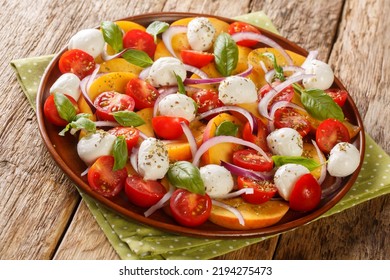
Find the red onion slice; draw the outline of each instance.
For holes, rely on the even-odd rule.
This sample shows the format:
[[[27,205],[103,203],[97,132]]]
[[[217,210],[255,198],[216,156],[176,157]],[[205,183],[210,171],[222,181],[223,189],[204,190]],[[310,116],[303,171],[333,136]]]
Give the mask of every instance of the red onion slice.
[[[244,226],[245,224],[245,222],[241,212],[235,208],[222,202],[216,200],[212,200],[212,204],[219,207],[223,208],[229,211],[234,214],[237,218],[239,222],[240,225]]]
[[[188,26],[175,25],[177,26],[170,26],[166,31],[162,33],[162,39],[167,49],[171,54],[172,56],[177,57],[173,49],[172,44],[172,38],[176,35],[182,33],[186,33],[188,28],[186,27]]]
[[[87,86],[90,76],[88,76],[81,80],[80,85],[81,92],[86,102],[90,108],[93,114],[94,113],[96,112],[96,109],[93,103],[88,94]]]
[[[313,50],[312,52],[311,50],[305,60],[301,66],[303,68],[307,67],[307,66],[312,60],[317,58],[318,54],[318,50]]]
[[[320,185],[322,184],[325,179],[326,175],[326,162],[324,156],[318,146],[315,140],[312,140],[312,144],[313,144],[315,148],[319,158],[321,166],[321,174],[319,179],[317,180]]]
[[[332,185],[325,189],[322,189],[322,192],[321,199],[323,199],[327,197],[333,193],[340,188],[341,178],[342,177],[336,177],[336,179],[334,183]]]
[[[197,75],[201,78],[203,79],[207,79],[209,78],[207,74],[205,72],[198,68],[187,64],[184,64],[184,67],[186,71],[193,73]]]
[[[108,55],[107,50],[107,44],[105,44],[105,46],[101,56],[104,61],[107,61],[112,60],[112,59],[121,57],[123,53],[124,53],[128,50],[130,49],[128,48],[126,48],[117,53],[113,55]]]
[[[305,71],[302,67],[298,66],[284,66],[282,68],[284,72],[291,71],[298,74],[299,73],[304,73]],[[274,77],[276,73],[275,69],[273,69],[269,71],[265,74],[265,80],[269,83],[271,84]]]
[[[110,121],[96,121],[95,124],[98,127],[116,127],[120,126],[120,124],[116,122]]]
[[[133,168],[135,171],[135,172],[139,173],[138,170],[138,154],[139,148],[137,147],[133,147],[133,148],[130,155],[130,163]]]
[[[154,212],[163,207],[165,203],[169,200],[176,188],[171,185],[169,185],[169,190],[156,204],[152,206],[147,210],[144,212],[144,216],[147,217],[148,217],[154,213]]]
[[[83,171],[80,175],[82,177],[88,174],[90,167],[87,168],[87,169]]]
[[[187,139],[190,146],[191,154],[193,159],[197,151],[197,146],[196,141],[188,125],[184,122],[180,122],[180,124]]]
[[[243,194],[252,194],[254,193],[254,189],[252,188],[244,188],[237,191],[226,194],[222,196],[218,197],[218,199],[228,199],[232,198],[237,197]]]
[[[228,77],[218,77],[214,78],[196,79],[192,79],[188,78],[184,80],[184,84],[186,85],[197,84],[212,84],[219,83],[226,79]],[[249,65],[247,69],[244,71],[236,75],[237,76],[245,77],[249,75],[252,71],[253,70],[253,66],[251,65]]]
[[[267,173],[258,172],[240,167],[236,165],[223,161],[221,161],[221,165],[231,172],[233,175],[246,177],[259,181],[265,180],[269,180],[272,178],[271,174],[267,172]]]

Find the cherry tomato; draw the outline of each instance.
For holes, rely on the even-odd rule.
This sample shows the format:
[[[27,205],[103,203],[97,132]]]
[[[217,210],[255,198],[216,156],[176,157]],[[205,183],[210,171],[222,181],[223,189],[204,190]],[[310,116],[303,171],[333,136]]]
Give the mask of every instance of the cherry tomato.
[[[130,96],[134,99],[135,103],[135,107],[138,111],[139,110],[146,108],[152,108],[154,105],[156,99],[158,98],[159,94],[156,88],[155,88],[147,82],[137,78],[130,79],[126,86],[126,94]]]
[[[197,112],[200,114],[208,111],[215,108],[221,107],[224,105],[218,96],[218,92],[212,89],[203,89],[196,92],[192,95],[192,100],[193,98],[197,105]]]
[[[113,171],[114,161],[114,157],[109,155],[98,158],[95,162],[90,168],[88,172],[88,182],[91,189],[100,194],[106,197],[112,197],[118,194],[123,188],[127,177],[127,173],[126,168],[118,169],[120,170]]]
[[[166,191],[165,187],[161,183],[157,181],[149,180],[144,180],[140,177],[136,175],[127,177],[125,184],[125,192],[130,202],[137,206],[144,207],[150,207],[155,204],[165,195]]]
[[[302,176],[297,180],[292,189],[289,201],[290,201],[290,209],[298,211],[311,211],[320,203],[322,190],[319,184],[312,174],[309,173]]]
[[[269,104],[268,109],[269,111],[272,107],[272,105],[280,101],[291,101],[294,95],[294,91],[292,85],[288,86],[284,89],[277,95],[273,98]],[[270,92],[271,88],[270,84],[266,84],[260,89],[259,94],[259,99],[260,99]],[[275,82],[273,83],[272,84],[272,88],[273,87],[277,86],[280,82]]]
[[[204,52],[200,51],[190,50],[182,50],[180,55],[182,59],[183,63],[194,66],[198,68],[201,68],[212,62],[214,59],[214,55],[211,53]]]
[[[152,126],[157,136],[164,139],[171,140],[179,138],[183,133],[182,126],[181,128],[180,122],[184,122],[185,124],[189,125],[189,123],[187,119],[181,117],[163,116],[157,116],[152,118]]]
[[[180,224],[185,226],[192,227],[198,226],[202,224],[207,220],[211,213],[212,203],[210,198],[207,194],[203,195],[192,193],[184,189],[177,189],[172,195],[170,199],[170,208],[172,215],[176,221]]]
[[[125,138],[129,155],[131,154],[131,151],[134,146],[138,143],[139,136],[140,134],[138,129],[131,127],[115,127],[109,130],[108,129],[108,133],[117,136],[123,135]]]
[[[234,152],[232,158],[233,163],[238,166],[247,169],[264,172],[272,170],[273,166],[273,161],[268,161],[260,154],[257,151],[249,149],[244,149],[246,150],[239,150]],[[270,158],[273,155],[269,153],[268,154]]]
[[[268,148],[266,137],[269,135],[268,130],[265,124],[259,119],[257,119],[258,131],[256,135],[253,135],[252,132],[249,122],[245,123],[244,127],[243,128],[242,136],[244,140],[251,142],[257,145],[261,148],[266,152],[270,151],[269,150],[269,146]]]
[[[135,102],[133,98],[125,94],[123,94],[113,91],[107,91],[109,92],[104,92],[97,96],[94,101],[94,105],[96,108],[96,114],[98,119],[102,120],[111,121],[116,121],[112,113],[120,111],[134,111]]]
[[[153,36],[144,31],[136,29],[131,29],[133,30],[130,30],[124,35],[123,40],[123,44],[124,48],[130,48],[139,50],[143,51],[149,55],[149,57],[153,58],[156,48],[156,44],[155,44]]]
[[[338,89],[333,88],[335,89],[329,89],[325,90],[326,95],[327,94],[341,107],[344,105],[347,99],[348,95],[347,91]]]
[[[249,188],[253,188],[254,192],[253,194],[242,194],[241,197],[246,201],[249,203],[255,204],[259,204],[264,203],[268,201],[276,194],[277,190],[276,186],[272,183],[271,182],[266,180],[260,181],[245,177],[241,176],[238,176],[237,179],[238,189]]]
[[[258,29],[251,25],[246,23],[240,22],[234,22],[230,24],[228,31],[229,34],[232,35],[235,33],[244,32],[252,32],[260,34],[260,32]],[[257,41],[251,40],[243,40],[238,42],[236,44],[247,47],[252,47],[258,43]]]
[[[276,128],[281,128],[285,127],[292,128],[298,131],[302,137],[306,136],[311,130],[311,125],[309,121],[305,118],[305,116],[297,112],[295,109],[287,107],[286,107],[278,109],[275,113],[274,120],[274,124]]]
[[[91,74],[94,70],[96,65],[95,61],[93,57],[87,53],[81,50],[77,49],[73,49],[65,52],[61,55],[59,62],[59,70],[63,73],[68,73],[70,72],[76,75],[81,79],[82,79]]]
[[[328,154],[336,144],[340,142],[349,142],[350,138],[348,130],[345,125],[341,122],[335,119],[327,119],[322,121],[318,127],[316,131],[316,141],[320,150]]]
[[[44,104],[44,114],[46,119],[51,123],[58,126],[66,126],[69,122],[63,119],[62,119],[58,113],[54,100],[54,96],[52,93],[46,100]],[[71,96],[65,95],[71,102],[75,108],[76,110],[76,114],[80,113],[79,112],[79,109],[77,103]]]

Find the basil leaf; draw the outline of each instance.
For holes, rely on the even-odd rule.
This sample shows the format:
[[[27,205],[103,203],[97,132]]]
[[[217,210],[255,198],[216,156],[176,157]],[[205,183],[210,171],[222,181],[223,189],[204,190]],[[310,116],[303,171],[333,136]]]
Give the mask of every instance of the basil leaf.
[[[277,64],[276,56],[272,53],[267,52],[265,53],[261,54],[271,60],[273,64],[275,72],[275,76],[278,80],[283,81],[285,81],[285,78],[283,68]]]
[[[69,99],[63,94],[58,93],[54,93],[54,102],[59,115],[61,118],[69,122],[73,120],[76,115],[76,109],[75,107]]]
[[[114,143],[113,150],[114,162],[113,171],[115,171],[124,168],[126,164],[128,156],[128,151],[126,141],[124,136],[120,134],[116,139]]]
[[[87,117],[84,117],[83,115],[88,115],[89,117],[89,114],[80,114],[76,116],[74,121],[70,122],[59,134],[60,136],[64,136],[66,132],[70,130],[72,135],[76,133],[78,131],[82,129],[89,133],[94,133],[96,130],[96,124]],[[82,116],[78,116],[81,115],[82,115]]]
[[[149,57],[149,55],[143,51],[134,49],[129,49],[131,50],[128,50],[122,54],[122,58],[124,58],[128,62],[140,67],[145,68],[152,65],[153,64],[153,60]]]
[[[191,163],[187,161],[178,161],[169,167],[167,175],[169,181],[174,187],[185,189],[191,192],[203,195],[205,194],[205,189],[203,181],[201,177],[199,169]]]
[[[186,92],[184,84],[182,78],[174,72],[173,72],[176,78],[178,86],[178,92],[182,94],[186,94]]]
[[[232,71],[237,67],[238,59],[238,48],[235,42],[229,34],[222,32],[216,39],[214,46],[214,50],[215,62],[217,70],[225,77],[231,75]]]
[[[275,155],[271,157],[276,167],[279,167],[285,164],[291,163],[303,165],[311,171],[322,165],[310,158],[303,157],[299,156],[283,156]]]
[[[120,125],[129,127],[130,126],[136,127],[141,125],[145,124],[145,122],[139,115],[134,112],[130,111],[118,111],[112,113],[115,119]]]
[[[228,136],[237,136],[238,130],[238,126],[232,122],[230,121],[224,121],[221,124],[220,123],[216,129],[215,134],[217,136],[225,135]]]
[[[103,35],[104,40],[107,44],[111,46],[116,53],[122,50],[123,48],[123,36],[122,31],[119,26],[115,23],[110,21],[103,21],[101,24],[101,28]]]
[[[157,35],[162,33],[168,29],[169,28],[169,24],[165,22],[158,21],[154,21],[147,27],[146,32],[153,36],[154,38],[155,44],[157,41]]]

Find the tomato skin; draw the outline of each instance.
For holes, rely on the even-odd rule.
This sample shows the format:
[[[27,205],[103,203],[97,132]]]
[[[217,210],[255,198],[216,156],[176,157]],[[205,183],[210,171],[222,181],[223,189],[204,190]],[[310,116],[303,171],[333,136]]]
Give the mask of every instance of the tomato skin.
[[[240,22],[234,22],[230,24],[228,31],[229,34],[232,35],[235,33],[244,32],[252,32],[260,34],[260,32],[258,29],[251,25],[246,23]],[[253,40],[244,40],[237,42],[238,45],[247,47],[251,47],[255,46],[258,42]]]
[[[273,98],[269,104],[268,109],[269,110],[271,109],[274,104],[280,101],[286,101],[290,102],[292,99],[294,95],[294,91],[293,86],[289,85]],[[271,84],[272,85],[267,84],[262,87],[259,91],[259,100],[269,93],[271,89],[279,84],[281,83],[279,82],[275,82]]]
[[[165,187],[161,183],[157,181],[149,180],[144,180],[140,177],[136,175],[126,177],[125,186],[125,192],[130,202],[135,205],[142,207],[150,207],[155,204],[165,195],[166,191]]]
[[[268,161],[261,155],[256,151],[254,150],[248,149],[244,149],[246,150],[239,150],[234,152],[232,158],[233,163],[238,166],[243,168],[252,170],[256,171],[265,172],[269,171],[273,169],[273,161]],[[270,158],[273,155],[269,153],[268,154]]]
[[[329,153],[334,146],[338,143],[343,142],[349,142],[350,138],[348,130],[345,125],[341,122],[335,119],[327,119],[322,121],[318,127],[316,131],[316,141],[319,148],[325,153]]]
[[[67,125],[69,121],[62,119],[58,113],[54,100],[54,96],[52,93],[46,100],[44,104],[44,114],[46,119],[51,123],[57,126],[61,126],[63,127]],[[77,103],[71,96],[65,95],[71,102],[75,108],[76,110],[76,114],[80,113],[79,112],[78,104]]]
[[[134,99],[135,103],[135,107],[138,111],[139,110],[146,108],[151,108],[154,106],[155,102],[159,95],[159,94],[158,90],[148,83],[147,82],[137,78],[130,79],[126,86],[126,94],[130,96]]]
[[[243,199],[249,203],[256,204],[260,204],[264,203],[268,201],[277,193],[277,189],[274,184],[268,181],[261,181],[253,180],[253,179],[241,176],[238,176],[237,179],[238,189],[251,188],[254,190],[254,194],[242,194],[241,196]]]
[[[310,211],[319,205],[321,198],[322,191],[321,187],[311,173],[307,173],[300,177],[296,182],[291,192],[290,199],[290,209],[297,211]]]
[[[201,68],[212,62],[214,59],[214,55],[211,53],[204,52],[192,50],[182,50],[180,54],[182,59],[183,63],[194,66],[194,67]]]
[[[71,72],[78,76],[80,80],[84,78],[89,75],[91,75],[94,70],[96,65],[95,61],[93,57],[87,53],[81,50],[77,49],[73,49],[65,52],[61,55],[58,66],[61,73],[67,73]]]
[[[116,136],[124,135],[129,155],[131,154],[131,151],[134,146],[138,143],[138,141],[140,134],[138,129],[131,127],[115,127],[107,131],[109,133]]]
[[[218,94],[218,92],[212,89],[203,89],[196,92],[191,96],[197,104],[197,112],[200,114],[216,108],[224,106],[223,102],[219,99]]]
[[[172,215],[177,222],[182,225],[190,227],[194,227],[198,226],[202,224],[207,220],[211,213],[212,203],[210,198],[207,194],[203,195],[192,193],[184,189],[177,189],[172,195],[170,199],[170,208]]]
[[[134,111],[135,102],[133,98],[127,95],[123,94],[113,91],[104,92],[97,96],[94,101],[94,105],[96,108],[96,115],[99,120],[112,121],[116,121],[112,113],[120,111]]]
[[[287,107],[285,107],[277,110],[276,110],[274,118],[274,124],[276,128],[280,128],[287,127],[292,128],[299,132],[299,134],[303,137],[307,135],[311,130],[311,126],[310,122],[306,119],[304,115],[302,115],[295,110],[295,109]]]
[[[329,89],[325,90],[326,95],[327,94],[341,107],[344,105],[348,97],[348,94],[346,90],[342,90],[334,88],[333,89]]]
[[[92,190],[106,197],[112,197],[118,194],[123,188],[127,177],[127,173],[126,168],[118,169],[120,170],[113,171],[114,161],[114,157],[109,155],[100,157],[93,163],[88,172],[88,183]]]
[[[183,136],[183,130],[180,124],[180,122],[184,122],[185,124],[189,125],[189,123],[187,119],[181,117],[163,116],[157,116],[152,118],[152,126],[157,136],[161,138],[169,140],[173,140],[179,138],[182,134]]]
[[[139,50],[143,51],[148,54],[148,56],[152,58],[153,59],[156,48],[157,47],[154,41],[154,40],[153,36],[144,31],[137,29],[134,29],[130,30],[124,35],[123,40],[123,44],[124,48],[130,48]]]
[[[257,119],[258,129],[257,135],[253,135],[252,132],[249,122],[245,123],[245,124],[243,128],[242,136],[244,140],[251,142],[259,146],[259,147],[263,149],[263,151],[268,152],[270,151],[266,139],[269,133],[267,128],[265,124],[259,119]]]

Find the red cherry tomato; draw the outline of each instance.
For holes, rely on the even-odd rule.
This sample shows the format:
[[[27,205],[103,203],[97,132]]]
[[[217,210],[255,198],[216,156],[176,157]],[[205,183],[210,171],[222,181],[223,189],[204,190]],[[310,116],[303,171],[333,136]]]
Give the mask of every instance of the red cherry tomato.
[[[264,181],[253,180],[253,179],[241,176],[238,176],[237,179],[238,189],[251,188],[253,188],[254,192],[253,194],[242,194],[241,197],[246,201],[249,203],[255,204],[259,204],[264,203],[268,201],[276,194],[277,190],[276,186],[272,183],[270,181],[262,180]]]
[[[274,124],[276,128],[281,128],[285,127],[292,128],[299,132],[302,137],[306,136],[311,130],[311,125],[309,121],[305,118],[305,116],[299,113],[294,109],[293,108],[285,107],[286,108],[281,108],[276,111],[275,113],[274,120]]]
[[[200,114],[208,111],[215,108],[221,107],[224,105],[218,96],[218,92],[212,89],[203,89],[196,92],[192,95],[192,100],[193,98],[197,105],[197,112]]]
[[[157,136],[161,138],[169,140],[173,140],[179,138],[183,133],[182,126],[181,128],[180,122],[184,122],[185,124],[189,125],[189,123],[187,119],[181,117],[163,116],[157,116],[152,118],[152,126]]]
[[[147,82],[137,78],[130,79],[126,86],[126,94],[130,96],[134,99],[135,103],[135,107],[138,111],[139,110],[146,108],[152,108],[154,105],[156,99],[158,98],[159,94],[156,88],[155,88]]]
[[[108,133],[113,134],[111,135],[119,136],[121,135],[125,137],[125,140],[127,145],[128,153],[130,154],[133,147],[138,143],[139,136],[140,134],[138,129],[131,127],[115,127],[109,130],[108,129]]]
[[[244,149],[246,150],[239,150],[234,152],[232,158],[233,163],[238,166],[247,169],[264,172],[269,171],[273,169],[273,161],[268,161],[260,154],[257,151],[249,149]],[[273,155],[269,153],[268,154],[270,158]]]
[[[127,173],[126,168],[118,169],[120,170],[113,171],[114,161],[114,157],[109,155],[98,158],[95,162],[90,168],[88,172],[88,183],[92,190],[106,197],[112,197],[118,194],[123,188],[127,177]]]
[[[329,89],[325,90],[326,95],[327,94],[341,107],[344,105],[347,99],[348,95],[347,91],[338,89]]]
[[[130,202],[137,206],[144,207],[150,207],[155,204],[163,197],[166,192],[165,188],[160,182],[151,180],[144,180],[140,177],[136,175],[127,177],[125,184],[125,192]]]
[[[177,189],[172,195],[170,199],[170,208],[172,215],[176,221],[180,224],[185,226],[192,227],[198,226],[202,224],[207,220],[211,213],[212,203],[210,198],[207,194],[203,195],[192,193],[184,189]]]
[[[212,62],[214,59],[214,55],[211,53],[204,52],[192,50],[182,50],[180,55],[182,59],[183,63],[194,66],[198,68],[201,68]]]
[[[229,34],[232,35],[235,33],[244,32],[252,32],[260,34],[260,32],[258,29],[251,25],[246,23],[240,22],[234,22],[230,24],[228,31]],[[257,41],[251,40],[243,40],[238,42],[236,44],[247,47],[252,47],[258,43]]]
[[[156,48],[156,44],[155,44],[153,36],[144,31],[136,29],[131,29],[133,30],[130,30],[124,35],[123,40],[123,44],[124,48],[130,48],[139,50],[143,51],[149,55],[149,57],[153,58]]]
[[[44,114],[46,119],[51,123],[58,126],[66,126],[69,122],[63,119],[62,119],[58,113],[57,108],[54,101],[54,96],[52,93],[46,100],[44,104]],[[77,103],[71,96],[65,95],[71,102],[76,110],[76,114],[80,113],[79,112],[78,104]]]
[[[296,182],[292,189],[289,201],[290,201],[290,209],[298,211],[310,211],[314,209],[320,203],[322,190],[319,184],[312,174],[308,173],[300,177]]]
[[[258,129],[258,131],[256,135],[252,135],[252,131],[248,121],[243,128],[242,136],[244,140],[251,142],[257,145],[261,148],[266,152],[268,152],[269,148],[267,144],[266,137],[269,135],[268,130],[265,124],[259,119],[257,119]]]
[[[343,142],[349,142],[350,138],[348,130],[345,125],[341,122],[335,119],[327,119],[322,121],[318,127],[316,131],[316,141],[320,150],[328,154],[334,146],[338,143]]]
[[[279,93],[273,98],[269,104],[268,109],[269,111],[272,107],[272,105],[280,101],[286,101],[290,102],[292,99],[294,95],[294,91],[292,85],[288,86]],[[259,94],[259,99],[263,98],[264,96],[270,92],[271,88],[270,84],[266,84],[260,89]],[[273,84],[272,82],[272,87],[278,86],[277,85],[281,83],[279,82],[274,82]]]
[[[94,70],[96,65],[95,61],[93,57],[87,53],[81,50],[77,49],[73,49],[65,52],[61,55],[59,62],[59,70],[63,73],[68,73],[70,72],[76,75],[81,79],[82,79],[91,74]]]
[[[111,121],[116,121],[112,113],[120,111],[134,111],[135,102],[133,98],[125,94],[123,94],[113,91],[108,92],[104,92],[97,96],[94,101],[94,105],[96,108],[96,114],[98,119],[102,120]]]

